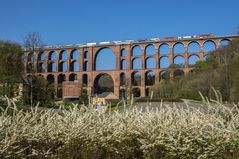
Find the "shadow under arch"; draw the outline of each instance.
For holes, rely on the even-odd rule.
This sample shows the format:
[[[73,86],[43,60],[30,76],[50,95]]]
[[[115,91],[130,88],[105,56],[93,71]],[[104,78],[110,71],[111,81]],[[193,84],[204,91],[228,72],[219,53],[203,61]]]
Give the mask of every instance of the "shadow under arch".
[[[114,93],[114,82],[112,77],[110,77],[112,76],[106,73],[101,73],[97,75],[94,80],[94,94],[98,94],[97,95],[104,93],[110,93],[110,92]]]

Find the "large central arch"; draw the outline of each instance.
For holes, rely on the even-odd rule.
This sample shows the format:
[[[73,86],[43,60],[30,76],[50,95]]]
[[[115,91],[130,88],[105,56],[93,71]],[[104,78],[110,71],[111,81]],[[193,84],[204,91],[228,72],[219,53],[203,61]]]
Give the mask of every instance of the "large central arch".
[[[99,94],[113,92],[114,94],[114,85],[113,78],[111,77],[112,76],[106,73],[101,73],[97,75],[94,80],[94,94]]]
[[[107,47],[104,47],[97,51],[96,55],[95,53],[94,66],[94,70],[116,70],[116,58],[115,53],[112,51],[113,50]]]

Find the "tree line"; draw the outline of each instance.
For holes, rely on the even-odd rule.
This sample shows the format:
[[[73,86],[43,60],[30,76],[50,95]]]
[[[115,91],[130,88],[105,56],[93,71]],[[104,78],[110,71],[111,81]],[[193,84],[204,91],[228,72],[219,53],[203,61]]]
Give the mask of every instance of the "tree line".
[[[160,80],[159,84],[153,86],[150,91],[153,95],[153,97],[158,98],[182,98],[200,100],[201,98],[199,91],[204,96],[206,96],[213,99],[215,95],[214,90],[217,90],[220,94],[223,101],[239,102],[239,43],[239,39],[233,41],[230,45],[222,47],[213,52],[211,52],[208,58],[204,61],[198,61],[194,66],[193,70],[185,75],[180,76],[180,75],[173,78],[169,78],[169,76],[164,77]]]

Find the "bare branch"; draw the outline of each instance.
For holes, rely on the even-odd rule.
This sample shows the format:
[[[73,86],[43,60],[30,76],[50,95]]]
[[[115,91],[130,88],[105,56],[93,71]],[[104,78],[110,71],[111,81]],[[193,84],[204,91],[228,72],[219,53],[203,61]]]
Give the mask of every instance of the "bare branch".
[[[40,48],[42,48],[44,45],[41,39],[41,37],[39,33],[37,32],[31,32],[29,33],[28,33],[24,39],[24,47],[28,50],[34,50]]]

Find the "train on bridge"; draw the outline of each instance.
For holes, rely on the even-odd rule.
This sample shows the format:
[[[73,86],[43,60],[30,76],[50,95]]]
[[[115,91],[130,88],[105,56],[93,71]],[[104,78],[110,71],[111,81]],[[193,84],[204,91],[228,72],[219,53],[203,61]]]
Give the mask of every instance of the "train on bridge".
[[[70,47],[86,47],[98,45],[102,46],[102,45],[119,44],[127,44],[134,43],[151,42],[149,41],[156,42],[170,41],[181,40],[194,39],[211,38],[215,37],[215,35],[211,33],[209,34],[203,34],[188,36],[182,36],[168,37],[158,38],[154,38],[139,40],[134,40],[114,41],[113,42],[107,41],[97,42],[99,43],[93,42],[78,44],[63,45],[51,46],[46,46],[43,48],[50,49],[56,49]]]

